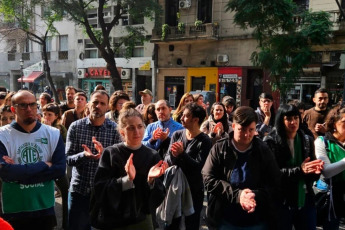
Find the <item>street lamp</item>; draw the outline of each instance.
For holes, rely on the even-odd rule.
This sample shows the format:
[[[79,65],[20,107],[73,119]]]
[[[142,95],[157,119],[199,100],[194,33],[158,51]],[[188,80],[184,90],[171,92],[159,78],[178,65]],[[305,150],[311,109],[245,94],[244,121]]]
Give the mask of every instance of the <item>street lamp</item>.
[[[23,69],[24,63],[23,59],[20,59],[20,63],[21,75],[21,89],[23,89]]]

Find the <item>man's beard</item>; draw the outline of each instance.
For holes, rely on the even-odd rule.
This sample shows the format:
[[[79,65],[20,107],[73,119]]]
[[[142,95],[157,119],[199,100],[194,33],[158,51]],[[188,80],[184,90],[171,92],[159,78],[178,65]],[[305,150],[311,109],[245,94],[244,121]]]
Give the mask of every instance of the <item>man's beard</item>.
[[[25,125],[29,125],[35,122],[37,120],[32,118],[31,118],[27,118],[23,120],[23,122]]]

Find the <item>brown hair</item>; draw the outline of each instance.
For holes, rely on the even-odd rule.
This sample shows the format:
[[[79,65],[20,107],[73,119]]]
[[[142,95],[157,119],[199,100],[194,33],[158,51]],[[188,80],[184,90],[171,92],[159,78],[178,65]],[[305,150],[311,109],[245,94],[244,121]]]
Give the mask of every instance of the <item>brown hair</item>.
[[[335,123],[341,119],[342,119],[343,115],[345,115],[345,108],[340,106],[341,105],[337,105],[337,106],[330,110],[326,117],[325,121],[326,125],[326,131],[332,133],[332,134],[336,131],[335,127]]]
[[[56,103],[50,103],[46,104],[42,109],[42,112],[53,112],[56,116],[57,114],[57,119],[53,122],[52,126],[56,126],[55,125],[59,120],[60,122],[61,116],[61,111],[59,105]]]
[[[139,117],[142,121],[144,123],[142,115],[137,110],[133,108],[130,108],[125,110],[123,109],[122,109],[118,119],[118,129],[119,131],[124,128],[126,127],[127,123],[127,119],[131,117]]]
[[[117,103],[120,99],[124,99],[128,101],[130,100],[129,96],[124,91],[118,90],[119,91],[115,91],[111,96],[109,102],[109,107],[111,111],[115,111],[115,108]]]
[[[253,122],[257,123],[258,122],[258,118],[256,113],[255,112],[251,107],[245,106],[240,106],[234,111],[233,118],[233,122],[238,124],[242,126],[248,126]]]
[[[183,112],[184,102],[186,98],[191,97],[192,97],[192,100],[195,101],[193,95],[190,93],[188,92],[184,94],[181,98],[179,104],[174,113],[175,116],[179,116],[181,112],[182,113]]]
[[[143,113],[143,119],[146,125],[150,124],[149,123],[149,117],[147,116],[151,115],[154,121],[154,122],[159,120],[158,119],[157,116],[155,112],[155,105],[156,104],[152,103],[148,105],[145,109]]]

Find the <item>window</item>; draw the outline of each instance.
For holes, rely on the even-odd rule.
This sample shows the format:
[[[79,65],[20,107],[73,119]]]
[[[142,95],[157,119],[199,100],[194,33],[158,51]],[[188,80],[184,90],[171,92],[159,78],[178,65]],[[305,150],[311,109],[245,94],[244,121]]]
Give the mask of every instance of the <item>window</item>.
[[[197,19],[202,21],[204,23],[211,23],[212,21],[212,0],[198,0],[198,15]]]
[[[59,52],[58,57],[59,55],[59,60],[64,60],[68,59],[68,35],[62,35],[60,36],[59,37]]]
[[[85,58],[99,58],[98,51],[97,47],[94,45],[90,39],[86,39],[85,41],[84,39],[85,54]]]
[[[25,42],[24,53],[28,53],[31,52],[31,41],[27,38]]]
[[[59,51],[68,51],[68,35],[62,35],[60,36],[59,37]]]
[[[133,50],[133,57],[144,57],[144,47],[135,47]]]
[[[144,16],[139,16],[135,18],[130,16],[130,15],[127,8],[124,8],[122,11],[121,22],[122,20],[122,26],[133,25],[145,24],[144,23]]]
[[[309,0],[293,0],[293,1],[297,6],[297,12],[301,12],[305,11],[309,9]]]
[[[17,51],[16,44],[16,40],[14,39],[11,39],[7,40],[8,60],[9,61],[15,61],[15,54]]]
[[[133,49],[132,53],[132,57],[144,57],[144,44],[141,42],[137,42],[134,48]]]
[[[87,12],[87,17],[90,25],[94,28],[100,28],[100,26],[98,22],[98,10],[96,9],[92,9]],[[104,22],[106,23],[110,23],[112,19],[112,15],[111,8],[104,8],[103,10],[103,14]]]

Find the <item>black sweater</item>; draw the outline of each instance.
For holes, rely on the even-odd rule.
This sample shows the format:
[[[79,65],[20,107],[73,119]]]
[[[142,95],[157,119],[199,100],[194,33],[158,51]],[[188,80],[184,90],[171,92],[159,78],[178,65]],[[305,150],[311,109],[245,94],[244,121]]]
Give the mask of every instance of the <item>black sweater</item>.
[[[102,229],[110,229],[140,222],[144,220],[147,214],[150,214],[150,208],[154,208],[158,206],[164,198],[164,187],[161,180],[156,179],[152,188],[148,185],[147,180],[149,169],[161,159],[156,151],[143,145],[138,150],[131,150],[122,143],[120,143],[105,149],[100,160],[98,169],[95,176],[94,186],[95,190],[92,196],[90,208],[91,214],[92,226]],[[136,175],[134,181],[134,188],[122,192],[122,177],[126,177],[125,165],[131,153],[133,153],[133,164],[136,170]]]
[[[165,160],[171,165],[176,165],[180,167],[185,175],[189,184],[191,191],[193,197],[195,193],[203,193],[203,183],[202,178],[201,171],[204,165],[206,159],[212,146],[212,143],[209,137],[202,132],[191,140],[186,139],[186,130],[178,130],[172,135],[168,153],[165,157]],[[172,143],[181,141],[183,144],[184,152],[176,158],[171,153],[170,147]]]
[[[297,207],[298,199],[298,182],[300,178],[304,178],[308,194],[314,196],[314,194],[312,186],[314,181],[318,180],[320,175],[314,174],[304,174],[300,166],[294,167],[288,167],[288,163],[292,157],[291,152],[286,140],[282,140],[278,134],[275,128],[269,135],[264,138],[264,140],[272,150],[274,154],[282,175],[281,179],[282,193],[280,197],[282,204],[292,207]],[[314,151],[314,144],[312,136],[305,135],[303,131],[299,128],[298,133],[302,141],[302,146],[303,160],[310,156],[310,162],[316,159]],[[308,140],[308,144],[307,145],[306,140]]]

